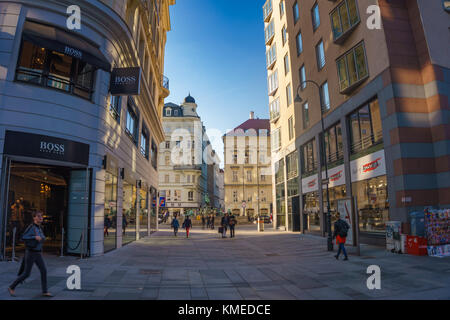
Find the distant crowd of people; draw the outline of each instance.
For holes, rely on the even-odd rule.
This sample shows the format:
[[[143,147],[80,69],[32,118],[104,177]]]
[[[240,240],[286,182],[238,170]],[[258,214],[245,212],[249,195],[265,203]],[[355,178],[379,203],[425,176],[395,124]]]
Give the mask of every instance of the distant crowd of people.
[[[235,228],[237,224],[237,219],[230,211],[222,216],[218,230],[219,233],[222,234],[222,238],[227,238],[227,231],[230,230],[230,238],[235,238]],[[204,230],[208,229],[213,231],[215,228],[215,224],[216,214],[209,214],[207,215],[202,215],[197,219],[201,220],[202,229]],[[174,213],[170,225],[173,230],[175,238],[177,237],[180,228],[179,213]],[[189,238],[189,232],[192,228],[192,222],[191,218],[188,214],[180,227],[186,230],[186,238]],[[165,212],[161,220],[161,223],[167,223],[170,217],[169,212]]]

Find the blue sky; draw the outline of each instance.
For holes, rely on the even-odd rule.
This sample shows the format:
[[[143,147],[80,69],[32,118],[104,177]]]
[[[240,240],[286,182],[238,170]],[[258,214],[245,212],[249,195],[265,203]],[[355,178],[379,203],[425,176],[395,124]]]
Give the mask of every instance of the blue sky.
[[[207,129],[218,129],[223,134],[247,120],[251,111],[255,111],[257,118],[269,118],[265,58],[264,27],[262,8],[264,0],[177,0],[176,5],[171,7],[171,17],[172,31],[168,33],[165,61],[165,74],[170,80],[170,96],[164,101],[180,104],[189,93],[195,98],[198,105],[198,112]],[[223,158],[223,147],[220,139],[212,137],[212,143],[221,158]]]

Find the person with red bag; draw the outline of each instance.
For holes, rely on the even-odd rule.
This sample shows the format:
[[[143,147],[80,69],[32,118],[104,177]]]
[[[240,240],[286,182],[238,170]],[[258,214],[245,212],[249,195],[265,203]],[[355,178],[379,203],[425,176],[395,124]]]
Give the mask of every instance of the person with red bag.
[[[341,219],[340,218],[340,214],[338,211],[337,216],[337,220],[334,225],[334,228],[333,239],[336,238],[336,243],[339,247],[337,255],[335,255],[335,257],[338,261],[341,251],[342,251],[344,255],[345,256],[344,261],[348,261],[348,256],[345,248],[346,238],[348,234],[348,229],[349,231],[350,227],[347,222]]]

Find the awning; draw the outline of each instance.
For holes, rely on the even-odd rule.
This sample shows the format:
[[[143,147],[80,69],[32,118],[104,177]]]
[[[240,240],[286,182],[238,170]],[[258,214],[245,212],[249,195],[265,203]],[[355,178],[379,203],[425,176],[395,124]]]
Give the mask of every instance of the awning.
[[[26,21],[24,25],[23,35],[23,39],[41,47],[62,53],[84,61],[90,64],[111,73],[111,65],[98,48],[79,37],[73,34],[64,31],[57,28],[29,21]]]

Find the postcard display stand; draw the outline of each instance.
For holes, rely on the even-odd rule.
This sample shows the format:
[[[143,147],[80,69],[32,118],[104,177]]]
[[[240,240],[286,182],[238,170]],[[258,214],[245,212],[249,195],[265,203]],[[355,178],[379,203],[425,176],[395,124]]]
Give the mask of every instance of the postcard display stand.
[[[446,209],[442,210],[431,210],[425,213],[425,227],[427,239],[428,247],[427,246],[429,256],[439,257],[443,257],[450,256],[450,209]]]

